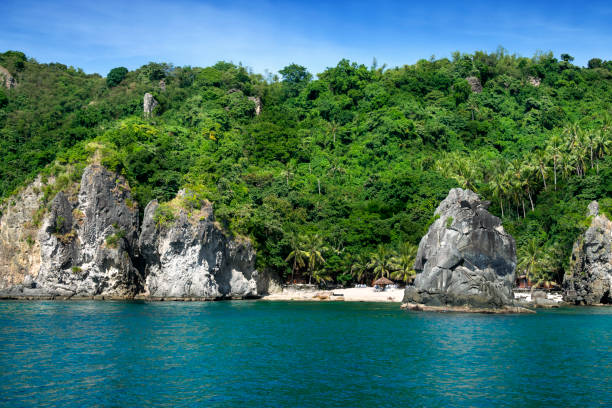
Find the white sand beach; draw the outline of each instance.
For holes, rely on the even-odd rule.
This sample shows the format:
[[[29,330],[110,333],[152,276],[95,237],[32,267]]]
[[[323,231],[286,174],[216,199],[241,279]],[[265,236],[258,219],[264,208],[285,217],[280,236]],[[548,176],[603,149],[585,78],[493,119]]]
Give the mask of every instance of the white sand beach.
[[[278,301],[343,301],[366,302],[401,302],[404,294],[404,289],[391,289],[377,292],[371,287],[364,288],[353,288],[330,290],[295,290],[285,289],[281,292],[262,297],[263,300]]]

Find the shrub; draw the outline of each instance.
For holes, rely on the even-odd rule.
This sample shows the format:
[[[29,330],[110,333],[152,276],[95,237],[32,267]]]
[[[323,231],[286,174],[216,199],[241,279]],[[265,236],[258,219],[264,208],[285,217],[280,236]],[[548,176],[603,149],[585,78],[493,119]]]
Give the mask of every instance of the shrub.
[[[175,219],[174,213],[168,204],[164,203],[164,204],[159,205],[155,211],[154,216],[154,221],[157,227],[159,228],[163,227],[167,225]]]
[[[127,68],[123,67],[116,67],[111,70],[108,74],[106,79],[107,85],[110,89],[111,88],[116,86],[124,80],[127,75],[128,71]]]

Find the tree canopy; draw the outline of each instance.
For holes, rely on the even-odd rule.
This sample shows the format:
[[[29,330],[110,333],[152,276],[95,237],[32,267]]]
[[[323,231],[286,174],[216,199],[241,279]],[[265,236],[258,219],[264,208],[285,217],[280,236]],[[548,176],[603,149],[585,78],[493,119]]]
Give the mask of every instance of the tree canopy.
[[[392,68],[360,65],[345,59],[314,77],[302,66],[291,64],[279,72],[283,79],[261,76],[242,66],[222,61],[210,67],[178,67],[165,63],[151,63],[110,80],[59,64],[40,64],[18,52],[0,53],[0,64],[14,75],[19,85],[0,93],[0,196],[4,199],[40,172],[51,173],[63,166],[82,166],[94,151],[100,152],[105,165],[126,175],[141,209],[153,198],[168,202],[183,187],[214,203],[216,217],[230,233],[251,237],[257,250],[257,267],[271,269],[286,277],[321,280],[359,281],[379,274],[407,281],[413,273],[410,263],[415,249],[433,219],[435,208],[453,186],[471,188],[494,203],[491,208],[517,240],[520,254],[530,255],[535,244],[548,254],[546,268],[539,268],[538,277],[559,279],[567,265],[573,242],[585,227],[585,211],[589,201],[612,196],[611,122],[612,96],[612,62],[593,58],[586,69],[573,65],[571,56],[540,53],[531,58],[510,55],[502,49],[493,53],[453,54],[452,58],[420,60],[416,64]],[[142,116],[142,96],[150,91],[160,104],[152,118]],[[468,77],[478,78],[483,91],[473,92]],[[262,111],[257,116],[256,101],[261,101]]]

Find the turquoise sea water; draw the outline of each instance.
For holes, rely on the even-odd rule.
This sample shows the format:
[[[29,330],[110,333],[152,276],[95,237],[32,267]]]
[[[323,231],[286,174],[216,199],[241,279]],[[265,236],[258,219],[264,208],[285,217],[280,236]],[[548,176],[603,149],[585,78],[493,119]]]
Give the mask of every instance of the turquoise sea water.
[[[0,407],[55,406],[103,407],[186,406],[235,407],[413,407],[420,406],[543,407],[569,407],[612,406],[612,308],[570,308],[538,312],[534,315],[506,316],[403,312],[397,304],[268,302],[250,301],[191,303],[175,302],[0,302]]]

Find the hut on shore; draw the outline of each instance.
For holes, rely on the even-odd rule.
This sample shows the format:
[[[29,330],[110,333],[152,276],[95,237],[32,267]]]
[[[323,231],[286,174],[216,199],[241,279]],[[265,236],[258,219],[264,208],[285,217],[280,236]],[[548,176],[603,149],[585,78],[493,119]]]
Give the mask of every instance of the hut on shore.
[[[393,282],[387,278],[385,277],[381,277],[373,282],[374,287],[375,286],[379,286],[384,288],[385,286],[393,284]]]

